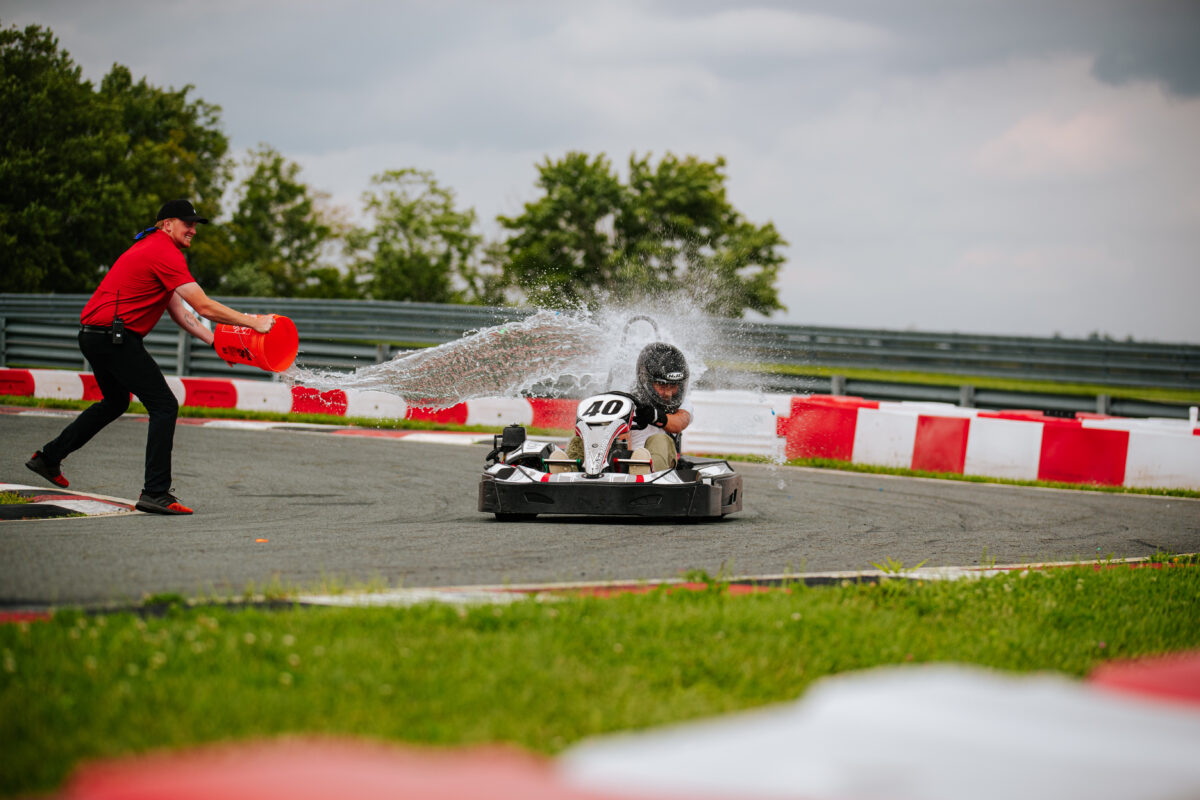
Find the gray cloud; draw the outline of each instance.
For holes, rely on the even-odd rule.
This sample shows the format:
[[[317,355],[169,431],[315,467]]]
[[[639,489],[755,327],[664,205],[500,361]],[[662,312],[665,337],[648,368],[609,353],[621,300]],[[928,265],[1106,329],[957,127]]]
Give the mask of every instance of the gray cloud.
[[[1044,58],[1071,52],[1092,57],[1096,78],[1116,85],[1135,80],[1154,81],[1178,96],[1191,97],[1200,94],[1200,4],[1194,0],[976,0],[972,2],[865,0],[769,0],[755,5],[794,12],[829,15],[875,27],[893,36],[892,45],[880,60],[880,66],[897,71],[930,72],[990,64],[1016,58]],[[730,7],[722,0],[671,0],[658,5],[683,18],[700,12],[711,13]]]
[[[1095,67],[1095,73],[1100,79],[1118,84],[1133,80],[1152,80],[1160,82],[1172,93],[1185,97],[1200,97],[1200,4],[1191,0],[1152,0],[1148,2],[1123,4],[1114,15],[1115,24],[1105,28]]]
[[[896,62],[904,67],[937,70],[1025,57],[1047,57],[1064,53],[1081,53],[1094,59],[1093,74],[1101,80],[1118,85],[1133,80],[1155,81],[1178,96],[1200,95],[1200,4],[1191,0],[1005,0],[964,3],[920,2],[915,3],[851,2],[841,6],[843,13],[854,18],[869,19],[896,33],[903,43]]]

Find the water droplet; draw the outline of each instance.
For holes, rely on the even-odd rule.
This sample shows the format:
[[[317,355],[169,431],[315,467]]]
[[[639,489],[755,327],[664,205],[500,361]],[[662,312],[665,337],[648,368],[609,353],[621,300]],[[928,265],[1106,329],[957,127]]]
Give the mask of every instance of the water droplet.
[[[670,295],[652,298],[639,306],[622,305],[582,311],[537,310],[525,318],[466,333],[462,338],[431,348],[402,352],[388,362],[360,367],[349,373],[295,367],[283,376],[289,383],[319,390],[348,389],[381,391],[400,396],[411,405],[437,409],[482,397],[562,397],[576,399],[614,388],[630,390],[635,382],[634,371],[638,352],[651,341],[667,341],[681,348],[689,362],[692,387],[707,371],[706,358],[730,358],[739,344],[702,311],[703,306],[685,296]]]

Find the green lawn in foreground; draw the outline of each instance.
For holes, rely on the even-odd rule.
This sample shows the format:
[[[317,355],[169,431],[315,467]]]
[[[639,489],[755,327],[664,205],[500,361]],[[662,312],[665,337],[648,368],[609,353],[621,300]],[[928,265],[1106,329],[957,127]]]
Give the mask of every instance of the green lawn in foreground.
[[[822,676],[888,664],[959,662],[1021,672],[1047,669],[1082,677],[1104,660],[1200,648],[1200,566],[1069,568],[950,583],[889,580],[880,585],[850,584],[733,597],[715,582],[706,591],[668,590],[603,599],[582,597],[465,608],[431,604],[404,609],[174,609],[163,617],[59,611],[51,621],[0,625],[0,795],[51,791],[84,759],[225,740],[307,733],[346,735],[436,745],[506,742],[550,755],[596,734],[653,726],[791,700]]]

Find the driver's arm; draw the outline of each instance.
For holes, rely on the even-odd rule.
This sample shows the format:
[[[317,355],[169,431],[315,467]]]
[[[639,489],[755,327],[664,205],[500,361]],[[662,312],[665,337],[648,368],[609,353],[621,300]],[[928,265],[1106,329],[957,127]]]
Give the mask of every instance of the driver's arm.
[[[667,415],[667,421],[663,429],[666,433],[673,434],[680,433],[688,427],[692,420],[692,415],[687,411],[681,409]]]

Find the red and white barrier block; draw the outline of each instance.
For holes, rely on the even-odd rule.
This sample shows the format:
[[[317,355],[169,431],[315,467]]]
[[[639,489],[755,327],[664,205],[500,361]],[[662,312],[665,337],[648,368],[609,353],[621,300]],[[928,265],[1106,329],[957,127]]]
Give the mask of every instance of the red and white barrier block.
[[[775,458],[820,458],[917,470],[1018,479],[1123,486],[1200,489],[1200,427],[1195,420],[1133,419],[1081,413],[1074,419],[1062,419],[1027,410],[985,411],[939,403],[877,402],[855,397],[774,395],[740,391],[693,391],[696,419],[684,439],[689,452],[758,455]],[[502,426],[515,423],[537,428],[572,430],[576,400],[539,398],[480,398],[439,409],[418,408],[391,394],[376,391],[338,390],[324,391],[267,381],[168,377],[168,382],[181,405],[286,413],[429,421],[442,424]],[[100,399],[93,375],[55,370],[0,369],[0,394],[83,400]]]
[[[315,414],[382,419],[409,419],[461,425],[503,425],[515,423],[536,427],[570,429],[573,425],[575,401],[552,399],[493,398],[466,401],[443,409],[430,409],[411,406],[398,396],[379,391],[339,390],[324,391],[272,382],[252,380],[166,377],[167,383],[181,405],[211,408],[222,408],[290,414]],[[101,395],[93,374],[43,369],[0,369],[0,395],[27,396],[50,399],[75,400],[99,400]]]
[[[788,458],[816,457],[918,470],[1019,479],[1136,487],[1200,488],[1200,430],[1188,421],[1155,419],[1147,420],[1080,414],[1074,419],[1050,417],[1037,410],[985,411],[940,404],[875,402],[853,397],[808,396],[791,398],[789,413],[779,421],[779,433],[787,440],[783,451]]]

